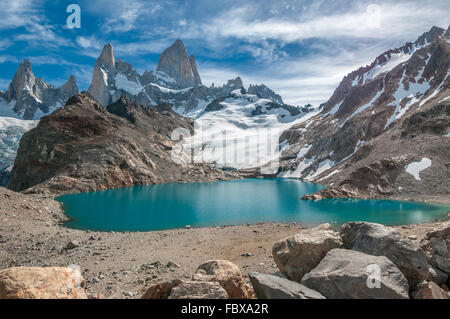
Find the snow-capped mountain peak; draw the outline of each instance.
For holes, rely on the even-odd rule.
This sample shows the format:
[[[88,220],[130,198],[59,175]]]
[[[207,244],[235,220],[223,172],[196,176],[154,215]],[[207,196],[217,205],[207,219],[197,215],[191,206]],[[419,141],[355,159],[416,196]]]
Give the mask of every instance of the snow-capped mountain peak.
[[[31,62],[25,58],[20,64],[13,79],[9,85],[8,91],[0,96],[0,116],[5,116],[30,120],[31,119],[38,119],[42,116],[51,112],[55,109],[65,104],[68,98],[78,93],[78,88],[74,77],[70,76],[66,84],[60,88],[56,88],[52,85],[48,85],[43,79],[35,77],[32,68]]]
[[[114,56],[112,44],[106,44],[95,64],[91,85],[87,91],[104,106],[116,101],[124,94],[128,100],[146,106],[154,106],[161,103],[170,103],[175,111],[184,116],[195,117],[205,110],[206,106],[218,99],[227,97],[231,91],[245,87],[240,77],[229,80],[225,85],[218,87],[213,86],[209,87],[202,85],[201,78],[193,55],[189,56],[184,44],[181,40],[177,40],[160,55],[157,71],[146,71],[141,75],[129,64]],[[282,98],[267,87],[263,84],[249,87],[250,92],[262,98],[270,99],[279,104],[284,104]]]

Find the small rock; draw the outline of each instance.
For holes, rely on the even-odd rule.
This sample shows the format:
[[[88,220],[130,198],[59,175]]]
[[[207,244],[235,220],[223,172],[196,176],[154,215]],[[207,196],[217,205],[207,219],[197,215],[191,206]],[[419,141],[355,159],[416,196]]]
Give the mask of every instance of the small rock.
[[[69,250],[72,249],[76,248],[80,246],[80,243],[78,241],[74,240],[72,241],[71,241],[68,243],[67,244],[65,248]]]
[[[412,293],[413,298],[416,299],[448,299],[448,296],[446,292],[435,283],[433,282],[425,282],[418,285],[416,290]]]
[[[245,252],[247,253],[242,253],[241,256],[248,257],[254,256],[253,255],[253,254],[249,252]]]
[[[151,286],[141,298],[142,299],[167,299],[171,293],[172,289],[177,286],[181,284],[183,281],[179,279],[177,279],[170,281],[161,283]]]
[[[191,225],[187,225],[183,227],[186,229],[190,229],[193,227]]]
[[[168,268],[181,268],[179,265],[174,262],[170,261],[166,264],[167,269]]]

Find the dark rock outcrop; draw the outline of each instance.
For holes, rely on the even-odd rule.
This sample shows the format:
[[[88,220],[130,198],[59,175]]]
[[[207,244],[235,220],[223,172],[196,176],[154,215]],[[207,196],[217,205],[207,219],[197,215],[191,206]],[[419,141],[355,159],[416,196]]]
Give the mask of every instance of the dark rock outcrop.
[[[275,102],[282,105],[284,104],[284,102],[281,96],[277,94],[265,85],[263,84],[259,84],[261,85],[250,85],[247,91],[248,94],[252,94],[264,99],[270,99]]]
[[[101,105],[86,91],[69,99],[66,105],[49,116],[43,117],[38,126],[25,134],[22,138],[12,172],[9,186],[11,190],[34,192],[45,190],[53,192],[79,192],[137,185],[183,181],[202,181],[222,179],[229,179],[236,176],[212,168],[203,164],[178,164],[173,161],[171,155],[172,147],[178,142],[171,139],[171,133],[177,128],[193,131],[191,120],[182,117],[165,107],[147,108],[129,102],[123,98],[106,108]]]

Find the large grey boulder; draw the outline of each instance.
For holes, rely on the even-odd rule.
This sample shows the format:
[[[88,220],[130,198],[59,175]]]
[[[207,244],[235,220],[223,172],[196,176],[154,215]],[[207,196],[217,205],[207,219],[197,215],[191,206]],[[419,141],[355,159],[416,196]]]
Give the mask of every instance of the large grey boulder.
[[[428,246],[431,248],[427,251],[427,255],[429,264],[450,275],[450,255],[448,250],[447,245],[445,240],[440,238],[435,237],[428,240]]]
[[[219,283],[215,282],[188,281],[187,281],[182,283],[176,287],[172,288],[170,295],[167,299],[228,299],[228,295],[226,291],[221,287]]]
[[[422,249],[412,241],[404,237],[397,231],[392,228],[380,224],[361,222],[353,222],[342,225],[340,233],[345,248],[351,249],[375,256],[385,256],[393,262],[402,272],[408,280],[409,286],[413,287],[422,282],[428,278],[428,264],[426,256]]]
[[[335,299],[407,299],[409,287],[406,278],[401,272],[390,260],[383,256],[372,256],[356,251],[341,249],[332,249],[325,257],[314,270],[304,276],[300,283],[319,292],[328,298]],[[374,281],[370,275],[377,275],[373,270],[379,268],[379,281]]]
[[[328,224],[324,224],[314,228],[301,230],[298,234],[275,243],[272,250],[273,257],[276,264],[282,273],[286,275],[290,279],[299,282],[303,276],[317,266],[327,252],[332,249],[342,247],[342,242],[338,233]]]
[[[322,294],[303,285],[293,281],[273,275],[257,273],[256,271],[248,274],[254,290],[255,294],[258,299],[327,299]]]

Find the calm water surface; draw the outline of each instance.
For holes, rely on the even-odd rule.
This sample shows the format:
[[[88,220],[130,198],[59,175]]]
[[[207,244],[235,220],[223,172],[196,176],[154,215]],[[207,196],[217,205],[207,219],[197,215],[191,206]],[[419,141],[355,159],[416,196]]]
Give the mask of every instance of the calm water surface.
[[[299,199],[303,195],[319,191],[323,186],[292,179],[246,179],[242,180],[221,182],[166,184],[134,187],[61,196],[57,199],[62,202],[66,213],[72,219],[65,223],[67,227],[82,229],[118,231],[138,231],[159,230],[183,227],[188,224],[194,227],[241,224],[264,222],[296,222],[306,225],[314,225],[327,222],[339,225],[349,221],[369,221],[392,225],[419,223],[445,217],[450,210],[448,207],[417,203],[382,200],[329,199],[318,201],[307,201]]]

